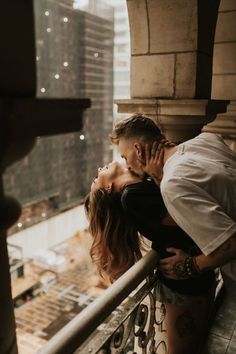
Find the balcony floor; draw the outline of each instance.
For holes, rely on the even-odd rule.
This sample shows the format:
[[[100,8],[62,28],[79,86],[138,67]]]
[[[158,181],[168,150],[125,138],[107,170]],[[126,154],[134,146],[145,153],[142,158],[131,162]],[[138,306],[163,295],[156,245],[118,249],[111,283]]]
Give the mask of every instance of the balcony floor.
[[[214,319],[213,325],[211,327],[209,335],[207,341],[207,345],[205,350],[203,354],[236,354],[236,300],[236,295],[234,292],[228,296],[224,293],[222,301]]]

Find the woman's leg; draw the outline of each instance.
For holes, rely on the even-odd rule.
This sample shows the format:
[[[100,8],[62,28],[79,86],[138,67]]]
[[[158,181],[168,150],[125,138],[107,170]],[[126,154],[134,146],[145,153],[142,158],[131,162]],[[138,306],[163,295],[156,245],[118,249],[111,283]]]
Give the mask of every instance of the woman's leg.
[[[205,338],[208,327],[209,311],[209,298],[200,298],[188,305],[165,304],[166,310],[166,326],[168,342],[168,354],[198,354],[203,340]]]

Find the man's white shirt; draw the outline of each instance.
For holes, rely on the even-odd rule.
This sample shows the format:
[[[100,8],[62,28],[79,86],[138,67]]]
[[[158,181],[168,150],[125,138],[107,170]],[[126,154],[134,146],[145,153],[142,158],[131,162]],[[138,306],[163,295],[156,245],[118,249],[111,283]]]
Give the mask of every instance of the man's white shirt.
[[[167,160],[164,166],[164,175],[160,186],[162,195],[167,208],[170,214],[176,222],[195,242],[205,255],[209,255],[233,235],[236,234],[236,154],[225,144],[220,136],[210,133],[203,133],[196,137],[179,145],[176,152]],[[236,260],[220,268],[231,278],[236,279]]]

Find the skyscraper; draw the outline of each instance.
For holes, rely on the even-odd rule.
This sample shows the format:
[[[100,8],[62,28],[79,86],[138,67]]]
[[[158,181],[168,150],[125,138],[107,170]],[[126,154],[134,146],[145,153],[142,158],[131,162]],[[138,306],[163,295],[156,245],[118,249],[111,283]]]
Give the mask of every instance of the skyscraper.
[[[36,56],[38,72],[37,89],[39,98],[56,97],[71,97],[90,98],[93,106],[85,114],[83,131],[57,136],[42,138],[38,138],[34,148],[29,155],[8,169],[4,176],[5,192],[12,194],[24,204],[36,203],[46,199],[55,201],[59,209],[76,201],[81,201],[89,189],[90,184],[98,166],[102,165],[113,158],[108,142],[107,136],[112,126],[113,88],[113,9],[108,5],[99,3],[97,7],[93,4],[96,14],[91,13],[73,8],[73,1],[65,0],[44,0],[35,2],[36,38],[37,56]],[[106,11],[102,11],[105,7]]]
[[[126,0],[113,0],[114,12],[115,37],[114,50],[114,99],[130,98],[130,37],[128,16]]]

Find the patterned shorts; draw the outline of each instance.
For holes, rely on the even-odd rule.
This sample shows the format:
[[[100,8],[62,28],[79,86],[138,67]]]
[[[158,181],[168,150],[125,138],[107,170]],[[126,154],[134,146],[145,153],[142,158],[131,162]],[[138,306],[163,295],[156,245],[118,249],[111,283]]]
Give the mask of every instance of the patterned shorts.
[[[165,304],[186,305],[197,303],[202,300],[209,296],[207,295],[200,295],[196,296],[186,295],[182,294],[170,289],[158,280],[156,288],[156,297],[157,301],[158,301]],[[211,290],[214,291],[214,289]]]

